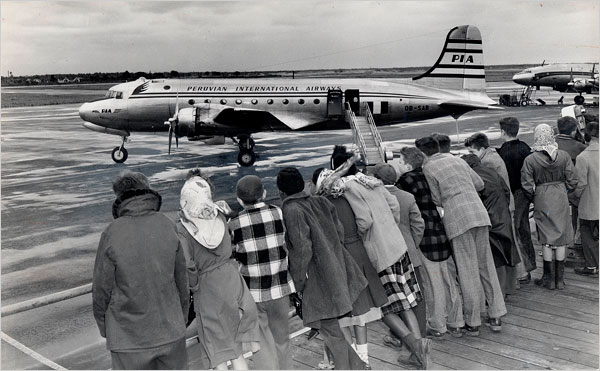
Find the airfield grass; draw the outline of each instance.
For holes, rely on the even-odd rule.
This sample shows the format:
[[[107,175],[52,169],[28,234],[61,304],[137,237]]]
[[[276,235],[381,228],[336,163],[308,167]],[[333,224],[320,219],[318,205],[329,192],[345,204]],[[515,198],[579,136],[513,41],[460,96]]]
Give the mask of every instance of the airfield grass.
[[[84,103],[103,97],[108,88],[117,83],[101,83],[97,84],[52,85],[42,86],[20,87],[1,94],[1,108],[6,108],[51,105]],[[356,78],[360,77],[373,78],[405,78],[416,76],[425,71],[425,69],[371,69],[337,70],[298,71],[296,78]],[[510,81],[515,72],[522,70],[524,66],[514,66],[496,66],[486,67],[486,82]],[[27,89],[44,90],[61,90],[61,94],[24,92],[18,91]],[[83,94],[74,91],[83,90],[98,90],[98,95],[88,93]],[[73,94],[64,92],[70,90],[74,90]]]
[[[30,106],[56,105],[63,104],[69,104],[89,102],[89,101],[100,98],[104,96],[104,92],[99,92],[98,96],[87,94],[63,94],[57,95],[28,93],[12,93],[2,93],[1,100],[1,108],[25,107]]]

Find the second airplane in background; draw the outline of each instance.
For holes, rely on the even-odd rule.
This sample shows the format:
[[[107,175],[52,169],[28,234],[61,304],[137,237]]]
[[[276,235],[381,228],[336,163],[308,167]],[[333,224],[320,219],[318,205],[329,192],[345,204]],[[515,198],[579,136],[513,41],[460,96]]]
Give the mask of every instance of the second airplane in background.
[[[569,92],[580,93],[574,99],[575,103],[580,105],[584,103],[585,99],[582,95],[582,93],[592,94],[593,93],[597,94],[599,81],[598,72],[596,64],[573,64],[565,63],[563,64],[552,64],[539,66],[526,69],[518,73],[513,76],[513,81],[521,85],[529,86],[533,86],[539,89],[541,86],[550,87],[555,90],[562,92]]]
[[[124,162],[128,156],[124,145],[131,132],[169,131],[169,153],[172,137],[206,137],[217,136],[237,138],[239,147],[238,162],[243,166],[251,166],[255,161],[253,133],[268,131],[320,130],[349,128],[345,113],[346,107],[358,115],[371,111],[376,125],[388,125],[396,123],[421,120],[450,115],[456,118],[471,110],[496,108],[495,102],[486,95],[482,40],[478,28],[467,25],[453,28],[447,35],[441,54],[433,66],[422,75],[409,79],[388,81],[377,79],[184,79],[137,80],[112,86],[104,99],[82,105],[79,112],[86,128],[100,132],[118,135],[123,138],[122,144],[113,150],[112,157],[115,162]]]

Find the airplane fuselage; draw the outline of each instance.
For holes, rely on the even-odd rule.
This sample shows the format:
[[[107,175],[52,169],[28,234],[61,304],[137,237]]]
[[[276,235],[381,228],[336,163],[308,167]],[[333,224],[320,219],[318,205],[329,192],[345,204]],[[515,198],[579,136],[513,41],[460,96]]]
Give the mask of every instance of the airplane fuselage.
[[[183,109],[202,103],[225,105],[242,110],[267,111],[280,120],[264,120],[269,122],[254,122],[248,120],[242,125],[238,125],[236,130],[249,132],[289,130],[315,130],[348,127],[347,123],[336,118],[328,101],[330,91],[337,90],[344,92],[344,99],[353,103],[367,102],[378,125],[421,120],[451,114],[447,110],[438,106],[439,101],[463,98],[468,94],[470,99],[479,99],[483,102],[488,102],[489,98],[479,92],[458,92],[419,86],[397,79],[393,82],[376,80],[358,79],[208,79],[162,79],[145,81],[142,85],[139,81],[116,85],[108,92],[112,97],[84,104],[80,110],[81,116],[87,121],[103,127],[133,132],[152,132],[169,130],[164,122],[174,115],[177,107]],[[229,133],[207,133],[214,135]]]

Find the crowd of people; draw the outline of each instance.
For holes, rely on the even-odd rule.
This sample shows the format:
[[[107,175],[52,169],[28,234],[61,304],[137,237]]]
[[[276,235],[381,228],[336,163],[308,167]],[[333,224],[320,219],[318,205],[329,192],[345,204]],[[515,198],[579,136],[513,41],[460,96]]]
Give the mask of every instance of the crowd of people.
[[[538,243],[543,247],[543,276],[534,283],[549,289],[563,289],[566,248],[581,239],[586,265],[574,271],[581,275],[598,276],[598,117],[588,116],[584,138],[579,138],[576,120],[562,117],[557,123],[559,135],[547,123],[536,126],[531,147],[517,138],[520,124],[514,116],[501,119],[499,125],[504,142],[499,149],[492,148],[486,135],[478,132],[465,140],[468,155],[456,156],[450,153],[450,137],[437,133],[415,140],[415,145],[401,148],[397,162],[359,170],[356,154],[336,145],[327,167],[319,168],[306,180],[296,167],[281,168],[276,179],[282,206],[265,203],[267,196],[263,181],[253,174],[238,179],[235,193],[242,210],[235,213],[225,201],[214,200],[215,188],[202,169],[190,170],[181,190],[179,214],[176,223],[160,212],[161,198],[142,173],[125,171],[112,183],[116,197],[112,210],[115,219],[101,235],[94,268],[93,311],[101,336],[106,338],[114,369],[187,369],[186,333],[196,333],[199,345],[194,356],[203,369],[249,369],[244,353],[253,352],[254,369],[292,369],[289,316],[292,302],[304,325],[324,339],[323,369],[369,369],[367,324],[380,319],[390,330],[381,341],[393,348],[406,347],[412,355],[400,362],[416,362],[423,369],[431,368],[431,340],[445,336],[478,336],[482,323],[495,332],[502,330],[501,318],[507,313],[504,299],[521,285],[529,283],[537,262],[528,216],[531,202]]]

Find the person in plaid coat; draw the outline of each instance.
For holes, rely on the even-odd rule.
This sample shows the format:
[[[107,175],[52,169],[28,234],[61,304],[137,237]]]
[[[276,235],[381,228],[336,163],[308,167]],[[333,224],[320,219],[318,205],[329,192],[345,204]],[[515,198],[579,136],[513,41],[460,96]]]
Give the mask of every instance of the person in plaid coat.
[[[396,184],[397,187],[413,195],[425,224],[423,236],[419,245],[419,251],[424,270],[423,278],[420,282],[424,287],[426,305],[429,309],[427,321],[429,332],[435,336],[440,337],[448,331],[453,336],[458,337],[462,336],[461,328],[465,325],[463,317],[461,297],[449,271],[449,264],[454,264],[451,254],[450,242],[446,235],[443,223],[431,196],[430,190],[421,166],[425,158],[424,154],[415,147],[404,147],[400,149],[399,166],[401,174]]]
[[[229,222],[234,254],[240,265],[240,271],[257,305],[260,333],[261,350],[253,356],[255,369],[291,369],[289,350],[289,332],[288,314],[290,307],[289,295],[295,291],[293,282],[288,270],[288,261],[285,243],[285,232],[282,212],[279,207],[264,203],[266,192],[259,177],[252,175],[246,175],[237,182],[237,200],[244,209]]]
[[[433,202],[444,209],[443,221],[447,236],[450,240],[456,264],[459,281],[462,291],[466,333],[472,336],[478,336],[481,322],[480,311],[483,295],[488,303],[488,317],[485,322],[495,331],[501,331],[500,317],[507,313],[502,293],[494,265],[489,242],[489,228],[491,224],[488,214],[477,192],[483,190],[484,184],[480,177],[460,158],[439,153],[438,143],[431,136],[416,140],[415,145],[428,157],[423,166],[423,172],[430,188]]]

